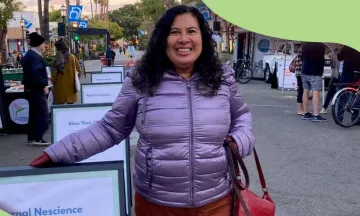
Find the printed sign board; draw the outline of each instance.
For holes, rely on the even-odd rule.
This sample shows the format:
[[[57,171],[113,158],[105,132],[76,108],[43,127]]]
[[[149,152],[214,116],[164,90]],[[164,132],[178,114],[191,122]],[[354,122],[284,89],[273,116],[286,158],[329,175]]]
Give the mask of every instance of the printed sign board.
[[[123,73],[124,71],[124,66],[110,66],[112,67],[107,66],[103,66],[102,68],[101,66],[101,72],[119,72]]]
[[[297,80],[295,74],[295,73],[290,72],[289,67],[289,66],[291,63],[290,61],[286,61],[286,65],[285,72],[284,71],[284,62],[279,63],[278,66],[277,79],[278,77],[278,88],[280,89],[285,88],[283,89],[295,90],[297,86]]]
[[[125,199],[123,169],[123,162],[104,162],[100,163],[76,164],[56,167],[46,168],[16,167],[12,168],[0,168],[0,209],[12,215],[31,216],[55,215],[72,216],[70,215],[87,216],[97,216],[101,215],[114,216],[125,216]]]
[[[66,136],[70,134],[80,130],[86,128],[92,124],[99,120],[112,108],[110,103],[106,104],[87,104],[65,105],[52,106],[52,143],[59,141]],[[127,194],[126,199],[127,212],[129,212],[131,208],[129,203],[131,203],[130,163],[130,141],[128,137],[127,139],[116,145],[104,151],[82,161],[80,163],[98,162],[111,161],[124,161],[125,194]]]
[[[19,98],[14,100],[9,104],[8,110],[9,108],[10,119],[17,124],[21,125],[25,125],[28,124],[29,112],[29,105],[28,100],[27,100],[23,98]]]
[[[122,72],[101,72],[99,73],[91,73],[91,83],[110,83],[119,82],[123,82],[123,80],[124,76]]]
[[[106,103],[113,103],[120,92],[123,84],[119,82],[120,83],[100,83],[82,84],[81,87],[81,100],[83,104]]]

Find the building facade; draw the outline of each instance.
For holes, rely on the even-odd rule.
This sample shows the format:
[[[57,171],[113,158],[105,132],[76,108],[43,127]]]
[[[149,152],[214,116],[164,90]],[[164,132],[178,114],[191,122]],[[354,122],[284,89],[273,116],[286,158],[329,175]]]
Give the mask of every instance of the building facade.
[[[35,31],[40,33],[40,24],[38,14],[37,12],[29,12],[25,11],[23,12],[14,12],[13,15],[13,19],[8,22],[8,26],[7,41],[6,39],[7,46],[6,46],[8,53],[15,51],[23,51],[24,47],[26,52],[26,49],[27,51],[29,46],[26,39],[26,30],[30,33]],[[24,27],[21,27],[20,20],[21,22],[21,18],[23,18],[27,20],[33,24],[27,29],[24,25]]]

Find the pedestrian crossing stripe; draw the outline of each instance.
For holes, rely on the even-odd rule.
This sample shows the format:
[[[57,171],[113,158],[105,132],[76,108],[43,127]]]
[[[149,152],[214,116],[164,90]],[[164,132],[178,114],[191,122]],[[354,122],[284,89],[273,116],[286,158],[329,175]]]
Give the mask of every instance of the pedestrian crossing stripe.
[[[0,209],[0,216],[12,216],[10,214]]]

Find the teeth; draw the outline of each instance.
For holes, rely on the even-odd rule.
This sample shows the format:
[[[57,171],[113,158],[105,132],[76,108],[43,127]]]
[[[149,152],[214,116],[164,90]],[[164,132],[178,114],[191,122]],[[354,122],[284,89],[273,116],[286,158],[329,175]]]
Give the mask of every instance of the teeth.
[[[181,49],[177,49],[177,51],[182,52],[188,52],[192,50],[189,48],[183,48]]]

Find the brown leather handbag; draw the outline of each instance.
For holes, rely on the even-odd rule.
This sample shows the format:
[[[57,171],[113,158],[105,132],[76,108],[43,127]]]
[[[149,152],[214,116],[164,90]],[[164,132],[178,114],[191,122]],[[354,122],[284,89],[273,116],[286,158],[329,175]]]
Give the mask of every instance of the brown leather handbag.
[[[249,177],[247,169],[239,153],[237,148],[231,143],[234,143],[231,138],[228,137],[224,142],[224,149],[225,147],[228,163],[228,170],[232,184],[234,188],[234,200],[232,210],[232,216],[275,216],[275,203],[269,194],[258,156],[254,147],[253,151],[254,155],[258,173],[262,188],[263,194],[261,197],[252,192],[248,189],[249,185]],[[241,169],[245,179],[245,184],[242,183],[240,177],[240,169]]]

